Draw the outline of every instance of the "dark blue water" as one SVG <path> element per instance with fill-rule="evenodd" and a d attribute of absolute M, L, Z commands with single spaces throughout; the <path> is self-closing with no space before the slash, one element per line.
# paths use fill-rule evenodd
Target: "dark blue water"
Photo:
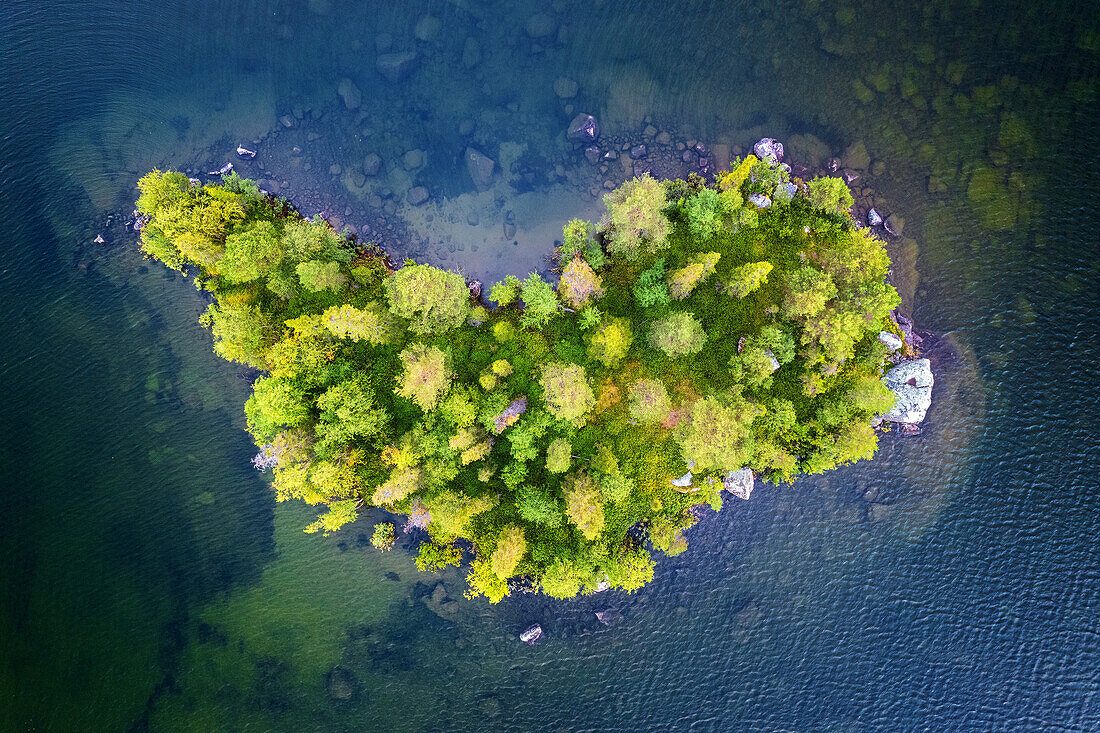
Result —
<path fill-rule="evenodd" d="M 6 2 L 0 9 L 0 206 L 3 217 L 0 461 L 0 728 L 7 730 L 931 730 L 1082 731 L 1100 728 L 1100 568 L 1095 385 L 1098 376 L 1100 21 L 1093 3 L 691 3 L 645 8 L 625 3 L 217 1 L 161 7 L 146 2 Z M 279 504 L 247 462 L 251 449 L 241 414 L 248 376 L 215 357 L 196 319 L 204 305 L 190 284 L 140 257 L 126 222 L 138 177 L 155 165 L 204 172 L 226 163 L 366 239 L 488 280 L 541 268 L 565 220 L 598 216 L 602 191 L 634 172 L 625 155 L 593 167 L 562 133 L 578 110 L 601 119 L 603 152 L 645 140 L 655 172 L 683 173 L 700 162 L 684 149 L 698 140 L 717 166 L 765 134 L 784 139 L 794 160 L 811 167 L 837 155 L 856 173 L 857 204 L 897 216 L 901 235 L 888 241 L 905 307 L 926 330 L 937 380 L 933 407 L 919 438 L 886 437 L 875 461 L 783 487 L 770 486 L 701 520 L 684 555 L 658 563 L 655 582 L 633 596 L 605 594 L 571 603 L 516 597 L 495 606 L 463 599 L 461 573 L 416 574 L 407 541 L 384 556 L 365 545 L 374 516 L 326 539 L 302 534 L 310 509 Z M 471 145 L 498 163 L 488 190 L 475 188 L 462 157 Z M 396 82 L 378 74 L 378 54 L 415 52 L 415 66 Z M 516 634 L 535 620 L 547 631 L 539 646 L 519 645 Z M 356 105 L 337 95 L 342 79 L 359 91 Z M 592 611 L 608 607 L 622 614 L 609 628 Z M 231 154 L 240 143 L 260 152 L 246 163 Z M 430 199 L 413 207 L 406 192 L 424 186 Z"/>

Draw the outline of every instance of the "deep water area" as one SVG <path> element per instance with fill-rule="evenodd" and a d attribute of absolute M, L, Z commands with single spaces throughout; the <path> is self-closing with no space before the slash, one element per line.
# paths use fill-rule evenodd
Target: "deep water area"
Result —
<path fill-rule="evenodd" d="M 0 8 L 0 211 L 3 215 L 0 461 L 0 729 L 67 731 L 264 730 L 1088 731 L 1100 728 L 1100 508 L 1096 397 L 1100 292 L 1100 9 L 1090 2 L 690 2 L 223 0 L 175 3 L 7 0 Z M 521 594 L 497 604 L 463 598 L 463 572 L 417 573 L 414 532 L 385 554 L 369 546 L 376 510 L 329 537 L 303 534 L 312 508 L 280 503 L 254 468 L 242 410 L 254 373 L 216 358 L 198 319 L 207 302 L 183 277 L 141 257 L 130 221 L 137 179 L 155 166 L 207 179 L 226 163 L 297 206 L 393 253 L 457 269 L 486 283 L 551 267 L 549 256 L 566 220 L 600 216 L 603 193 L 644 169 L 663 177 L 714 173 L 765 135 L 783 140 L 792 163 L 849 176 L 861 218 L 873 206 L 891 225 L 887 241 L 904 310 L 926 331 L 937 386 L 920 436 L 885 435 L 875 459 L 783 486 L 760 484 L 749 502 L 732 499 L 689 531 L 687 552 L 658 562 L 653 582 L 633 595 L 611 591 L 568 602 Z M 595 115 L 601 132 L 593 151 L 565 136 L 578 112 Z M 517 639 L 535 621 L 546 633 L 532 646 Z"/>

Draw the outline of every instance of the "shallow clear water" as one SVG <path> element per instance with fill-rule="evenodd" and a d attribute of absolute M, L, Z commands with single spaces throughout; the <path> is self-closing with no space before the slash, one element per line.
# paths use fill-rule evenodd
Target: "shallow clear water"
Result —
<path fill-rule="evenodd" d="M 643 9 L 628 3 L 216 1 L 160 8 L 137 2 L 12 2 L 0 6 L 0 210 L 3 214 L 0 491 L 0 728 L 7 730 L 1094 730 L 1100 723 L 1100 521 L 1094 433 L 1100 246 L 1096 165 L 1100 24 L 1094 4 L 884 3 L 686 3 Z M 685 555 L 659 563 L 655 582 L 633 596 L 607 594 L 570 603 L 519 597 L 494 606 L 461 598 L 461 574 L 416 574 L 406 543 L 384 556 L 365 546 L 374 516 L 327 540 L 301 534 L 309 509 L 279 505 L 247 462 L 252 449 L 242 426 L 247 375 L 214 357 L 196 318 L 204 305 L 189 284 L 139 257 L 125 222 L 137 177 L 154 166 L 208 171 L 232 160 L 242 173 L 394 251 L 461 268 L 486 282 L 540 268 L 567 218 L 598 216 L 601 190 L 633 172 L 626 154 L 595 167 L 563 135 L 578 110 L 600 118 L 602 153 L 646 138 L 655 172 L 698 165 L 676 145 L 700 140 L 714 166 L 766 133 L 784 140 L 797 163 L 838 156 L 861 172 L 859 202 L 905 219 L 901 236 L 889 239 L 899 289 L 919 325 L 941 335 L 929 349 L 938 375 L 933 407 L 919 438 L 886 437 L 876 460 L 786 487 L 769 487 L 702 520 Z M 389 82 L 375 70 L 378 53 L 417 52 L 408 78 Z M 479 193 L 465 167 L 469 145 L 497 161 L 490 187 Z M 336 665 L 354 678 L 352 700 L 333 701 L 325 680 Z M 533 648 L 515 639 L 534 620 L 548 632 Z M 360 92 L 354 110 L 337 94 L 343 78 Z M 592 611 L 613 606 L 623 615 L 605 628 Z M 425 186 L 429 201 L 413 207 L 407 190 Z M 254 162 L 235 159 L 237 143 L 259 151 Z"/>

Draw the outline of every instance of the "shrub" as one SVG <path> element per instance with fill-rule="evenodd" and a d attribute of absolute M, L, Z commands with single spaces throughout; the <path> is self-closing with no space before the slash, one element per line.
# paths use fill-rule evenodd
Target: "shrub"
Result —
<path fill-rule="evenodd" d="M 668 415 L 672 406 L 668 393 L 664 385 L 660 380 L 650 379 L 636 381 L 630 388 L 630 415 L 635 419 L 644 424 L 655 424 L 664 420 Z"/>
<path fill-rule="evenodd" d="M 618 363 L 628 352 L 633 340 L 633 333 L 629 320 L 622 318 L 612 318 L 598 326 L 589 338 L 589 345 L 587 351 L 589 357 L 609 367 Z"/>
<path fill-rule="evenodd" d="M 562 420 L 576 424 L 583 424 L 585 416 L 595 403 L 595 398 L 582 366 L 574 364 L 558 363 L 547 363 L 543 366 L 540 378 L 544 399 L 551 413 Z"/>

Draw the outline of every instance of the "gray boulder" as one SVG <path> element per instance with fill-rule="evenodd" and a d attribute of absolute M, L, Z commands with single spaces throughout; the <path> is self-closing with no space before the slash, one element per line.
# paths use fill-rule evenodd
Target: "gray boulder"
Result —
<path fill-rule="evenodd" d="M 692 485 L 693 475 L 691 471 L 689 471 L 677 479 L 673 479 L 671 483 L 674 487 L 681 488 L 686 488 Z"/>
<path fill-rule="evenodd" d="M 882 331 L 877 335 L 877 340 L 886 346 L 891 352 L 895 352 L 899 350 L 903 347 L 903 342 L 901 338 L 894 334 L 886 331 Z"/>
<path fill-rule="evenodd" d="M 748 198 L 749 202 L 761 209 L 767 208 L 772 204 L 771 200 L 767 195 L 760 193 L 753 193 Z"/>
<path fill-rule="evenodd" d="M 784 147 L 782 143 L 772 138 L 763 138 L 755 144 L 753 149 L 756 156 L 762 160 L 768 157 L 774 157 L 777 162 L 782 162 L 784 155 Z"/>
<path fill-rule="evenodd" d="M 543 635 L 543 631 L 540 625 L 536 623 L 531 626 L 522 632 L 519 637 L 519 640 L 524 643 L 531 644 L 535 643 Z"/>
<path fill-rule="evenodd" d="M 589 114 L 581 113 L 575 116 L 568 127 L 567 136 L 569 140 L 577 142 L 588 143 L 592 143 L 596 141 L 600 133 L 600 129 L 596 118 Z"/>
<path fill-rule="evenodd" d="M 930 406 L 934 379 L 928 359 L 919 359 L 900 363 L 889 371 L 883 378 L 883 384 L 895 394 L 895 406 L 882 416 L 883 420 L 899 423 L 916 425 L 923 421 Z"/>
<path fill-rule="evenodd" d="M 755 477 L 753 471 L 747 466 L 736 471 L 732 471 L 725 476 L 723 480 L 723 485 L 725 490 L 744 500 L 749 500 L 755 484 Z"/>
<path fill-rule="evenodd" d="M 465 153 L 465 160 L 468 171 L 475 185 L 479 191 L 484 191 L 491 187 L 493 174 L 495 167 L 495 162 L 473 147 L 467 147 Z"/>
<path fill-rule="evenodd" d="M 781 203 L 792 201 L 796 194 L 798 189 L 796 184 L 789 182 L 778 185 L 774 193 L 774 200 Z"/>
<path fill-rule="evenodd" d="M 873 208 L 868 211 L 868 225 L 872 227 L 877 226 L 883 223 L 883 217 Z"/>
<path fill-rule="evenodd" d="M 417 66 L 418 56 L 416 52 L 400 52 L 379 54 L 376 60 L 376 69 L 381 76 L 388 81 L 395 83 L 405 80 L 411 75 Z"/>

